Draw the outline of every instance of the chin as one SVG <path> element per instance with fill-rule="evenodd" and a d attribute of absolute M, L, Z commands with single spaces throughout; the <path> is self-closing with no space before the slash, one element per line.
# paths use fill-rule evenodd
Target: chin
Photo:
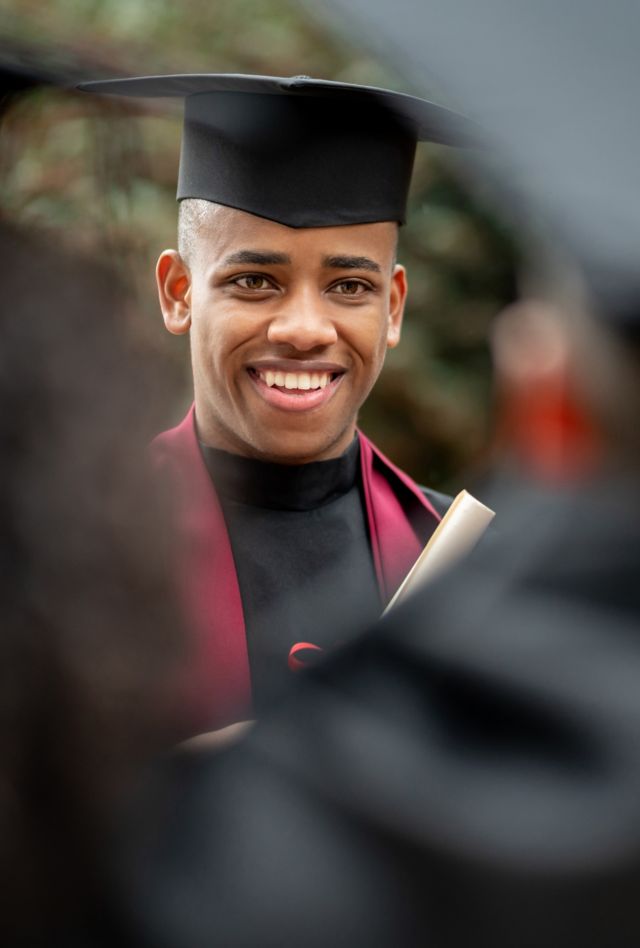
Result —
<path fill-rule="evenodd" d="M 326 439 L 318 440 L 298 435 L 280 439 L 275 439 L 255 445 L 256 455 L 266 461 L 283 464 L 303 464 L 338 456 L 345 449 L 339 448 L 332 449 L 335 442 Z"/>

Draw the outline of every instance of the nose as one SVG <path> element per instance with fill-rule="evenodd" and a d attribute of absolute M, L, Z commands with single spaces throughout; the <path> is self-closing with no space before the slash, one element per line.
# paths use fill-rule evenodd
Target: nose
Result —
<path fill-rule="evenodd" d="M 300 293 L 286 300 L 271 320 L 267 333 L 269 341 L 274 344 L 286 344 L 299 351 L 307 351 L 312 349 L 328 347 L 337 341 L 338 337 L 336 328 L 320 299 L 311 293 L 306 294 Z"/>

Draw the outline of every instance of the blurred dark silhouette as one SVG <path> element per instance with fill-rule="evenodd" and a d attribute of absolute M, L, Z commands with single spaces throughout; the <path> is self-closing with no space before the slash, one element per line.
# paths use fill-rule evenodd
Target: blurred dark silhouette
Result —
<path fill-rule="evenodd" d="M 2 619 L 0 642 L 0 861 L 2 865 L 2 930 L 13 934 L 3 944 L 46 937 L 53 943 L 70 918 L 81 923 L 115 813 L 145 759 L 176 737 L 176 677 L 183 661 L 177 613 L 172 608 L 169 586 L 169 535 L 147 481 L 145 453 L 148 428 L 148 380 L 143 369 L 125 352 L 117 313 L 121 295 L 109 268 L 68 254 L 35 235 L 0 226 L 0 242 L 3 264 L 3 302 L 0 318 L 0 572 Z"/>

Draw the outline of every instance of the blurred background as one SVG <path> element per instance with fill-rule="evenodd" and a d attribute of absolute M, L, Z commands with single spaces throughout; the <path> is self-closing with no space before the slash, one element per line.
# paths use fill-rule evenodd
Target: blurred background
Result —
<path fill-rule="evenodd" d="M 111 101 L 70 91 L 77 80 L 110 76 L 181 72 L 228 72 L 309 76 L 412 90 L 378 61 L 352 45 L 358 39 L 304 5 L 272 0 L 39 0 L 0 0 L 0 59 L 24 64 L 25 74 L 35 70 L 62 76 L 67 89 L 38 90 L 5 106 L 0 148 L 1 216 L 116 269 L 125 289 L 121 325 L 129 346 L 151 366 L 147 391 L 159 429 L 179 421 L 191 399 L 187 343 L 165 332 L 156 299 L 154 268 L 160 250 L 176 244 L 176 186 L 182 107 L 167 101 Z M 393 460 L 424 484 L 451 492 L 481 474 L 490 452 L 489 414 L 492 397 L 487 335 L 492 316 L 514 297 L 517 251 L 505 226 L 492 215 L 481 193 L 469 191 L 459 177 L 451 152 L 444 147 L 419 145 L 407 226 L 402 228 L 399 259 L 408 268 L 410 292 L 403 342 L 389 357 L 381 379 L 361 415 L 361 426 Z M 444 101 L 435 88 L 431 98 Z"/>

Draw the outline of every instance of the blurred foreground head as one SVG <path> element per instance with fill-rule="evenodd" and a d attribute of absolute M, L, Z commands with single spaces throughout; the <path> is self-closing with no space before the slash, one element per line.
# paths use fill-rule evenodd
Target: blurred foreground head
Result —
<path fill-rule="evenodd" d="M 0 315 L 0 578 L 2 613 L 0 644 L 0 861 L 8 872 L 2 883 L 4 925 L 35 937 L 40 923 L 50 932 L 92 883 L 96 847 L 136 766 L 168 739 L 167 723 L 179 646 L 176 619 L 167 589 L 168 540 L 146 479 L 145 450 L 148 428 L 144 374 L 126 353 L 117 316 L 120 293 L 109 269 L 70 255 L 40 238 L 0 225 L 4 303 Z"/>

